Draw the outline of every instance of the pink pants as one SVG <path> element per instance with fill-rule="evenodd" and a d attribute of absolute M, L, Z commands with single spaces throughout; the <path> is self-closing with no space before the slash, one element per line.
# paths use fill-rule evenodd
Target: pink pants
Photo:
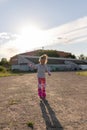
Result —
<path fill-rule="evenodd" d="M 40 98 L 45 98 L 46 96 L 46 90 L 45 92 L 46 84 L 46 79 L 44 78 L 38 78 L 38 94 Z"/>

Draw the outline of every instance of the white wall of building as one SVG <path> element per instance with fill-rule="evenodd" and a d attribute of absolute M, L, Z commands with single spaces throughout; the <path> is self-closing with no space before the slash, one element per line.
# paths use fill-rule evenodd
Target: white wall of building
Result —
<path fill-rule="evenodd" d="M 87 65 L 79 65 L 79 67 L 83 70 L 87 70 Z"/>

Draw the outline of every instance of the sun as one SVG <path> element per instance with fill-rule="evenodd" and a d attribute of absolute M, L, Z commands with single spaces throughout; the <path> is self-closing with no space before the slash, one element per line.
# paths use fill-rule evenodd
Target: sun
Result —
<path fill-rule="evenodd" d="M 43 33 L 44 32 L 40 29 L 34 26 L 30 26 L 22 28 L 21 33 L 20 32 L 21 41 L 22 45 L 26 45 L 28 47 L 33 46 L 31 47 L 36 46 L 34 47 L 38 46 L 37 47 L 41 46 L 41 42 L 43 39 L 43 35 L 44 37 Z"/>
<path fill-rule="evenodd" d="M 49 34 L 47 30 L 43 30 L 36 26 L 32 25 L 27 26 L 27 25 L 23 27 L 22 26 L 19 30 L 19 34 L 18 32 L 19 36 L 18 39 L 16 41 L 17 48 L 21 51 L 19 52 L 27 51 L 31 50 L 38 49 L 42 48 L 44 45 L 44 47 L 50 43 L 49 40 Z"/>

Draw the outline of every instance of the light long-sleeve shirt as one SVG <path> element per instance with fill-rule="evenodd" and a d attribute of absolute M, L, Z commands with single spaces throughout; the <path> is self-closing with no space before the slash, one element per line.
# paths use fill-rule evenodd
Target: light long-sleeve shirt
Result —
<path fill-rule="evenodd" d="M 47 72 L 49 76 L 50 74 L 51 76 L 50 70 L 48 68 L 47 64 L 40 64 L 40 63 L 36 65 L 34 64 L 29 64 L 29 67 L 32 67 L 33 69 L 37 69 L 37 77 L 40 78 L 45 78 L 45 72 Z"/>
<path fill-rule="evenodd" d="M 48 72 L 49 74 L 48 68 L 46 64 L 42 65 L 43 64 L 39 64 L 35 67 L 37 67 L 37 73 L 38 79 L 40 77 L 41 78 L 45 78 L 45 72 Z"/>
<path fill-rule="evenodd" d="M 41 65 L 43 64 L 39 64 L 35 66 L 37 70 L 37 77 L 40 78 L 45 78 L 45 72 L 48 72 L 48 74 L 50 74 L 50 70 L 49 72 L 47 65 L 45 64 Z"/>

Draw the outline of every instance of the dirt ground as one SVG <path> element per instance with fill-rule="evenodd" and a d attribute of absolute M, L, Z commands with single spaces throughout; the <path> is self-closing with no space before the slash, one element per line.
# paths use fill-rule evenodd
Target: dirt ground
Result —
<path fill-rule="evenodd" d="M 31 128 L 27 126 L 28 121 L 29 122 L 33 123 L 34 128 L 32 129 L 35 130 L 87 130 L 87 77 L 83 76 L 76 75 L 76 72 L 53 72 L 51 76 L 46 75 L 47 79 L 47 85 L 46 89 L 47 95 L 46 100 L 40 100 L 37 94 L 37 80 L 36 73 L 30 74 L 25 74 L 21 76 L 17 76 L 5 77 L 0 78 L 0 130 L 32 130 Z"/>

